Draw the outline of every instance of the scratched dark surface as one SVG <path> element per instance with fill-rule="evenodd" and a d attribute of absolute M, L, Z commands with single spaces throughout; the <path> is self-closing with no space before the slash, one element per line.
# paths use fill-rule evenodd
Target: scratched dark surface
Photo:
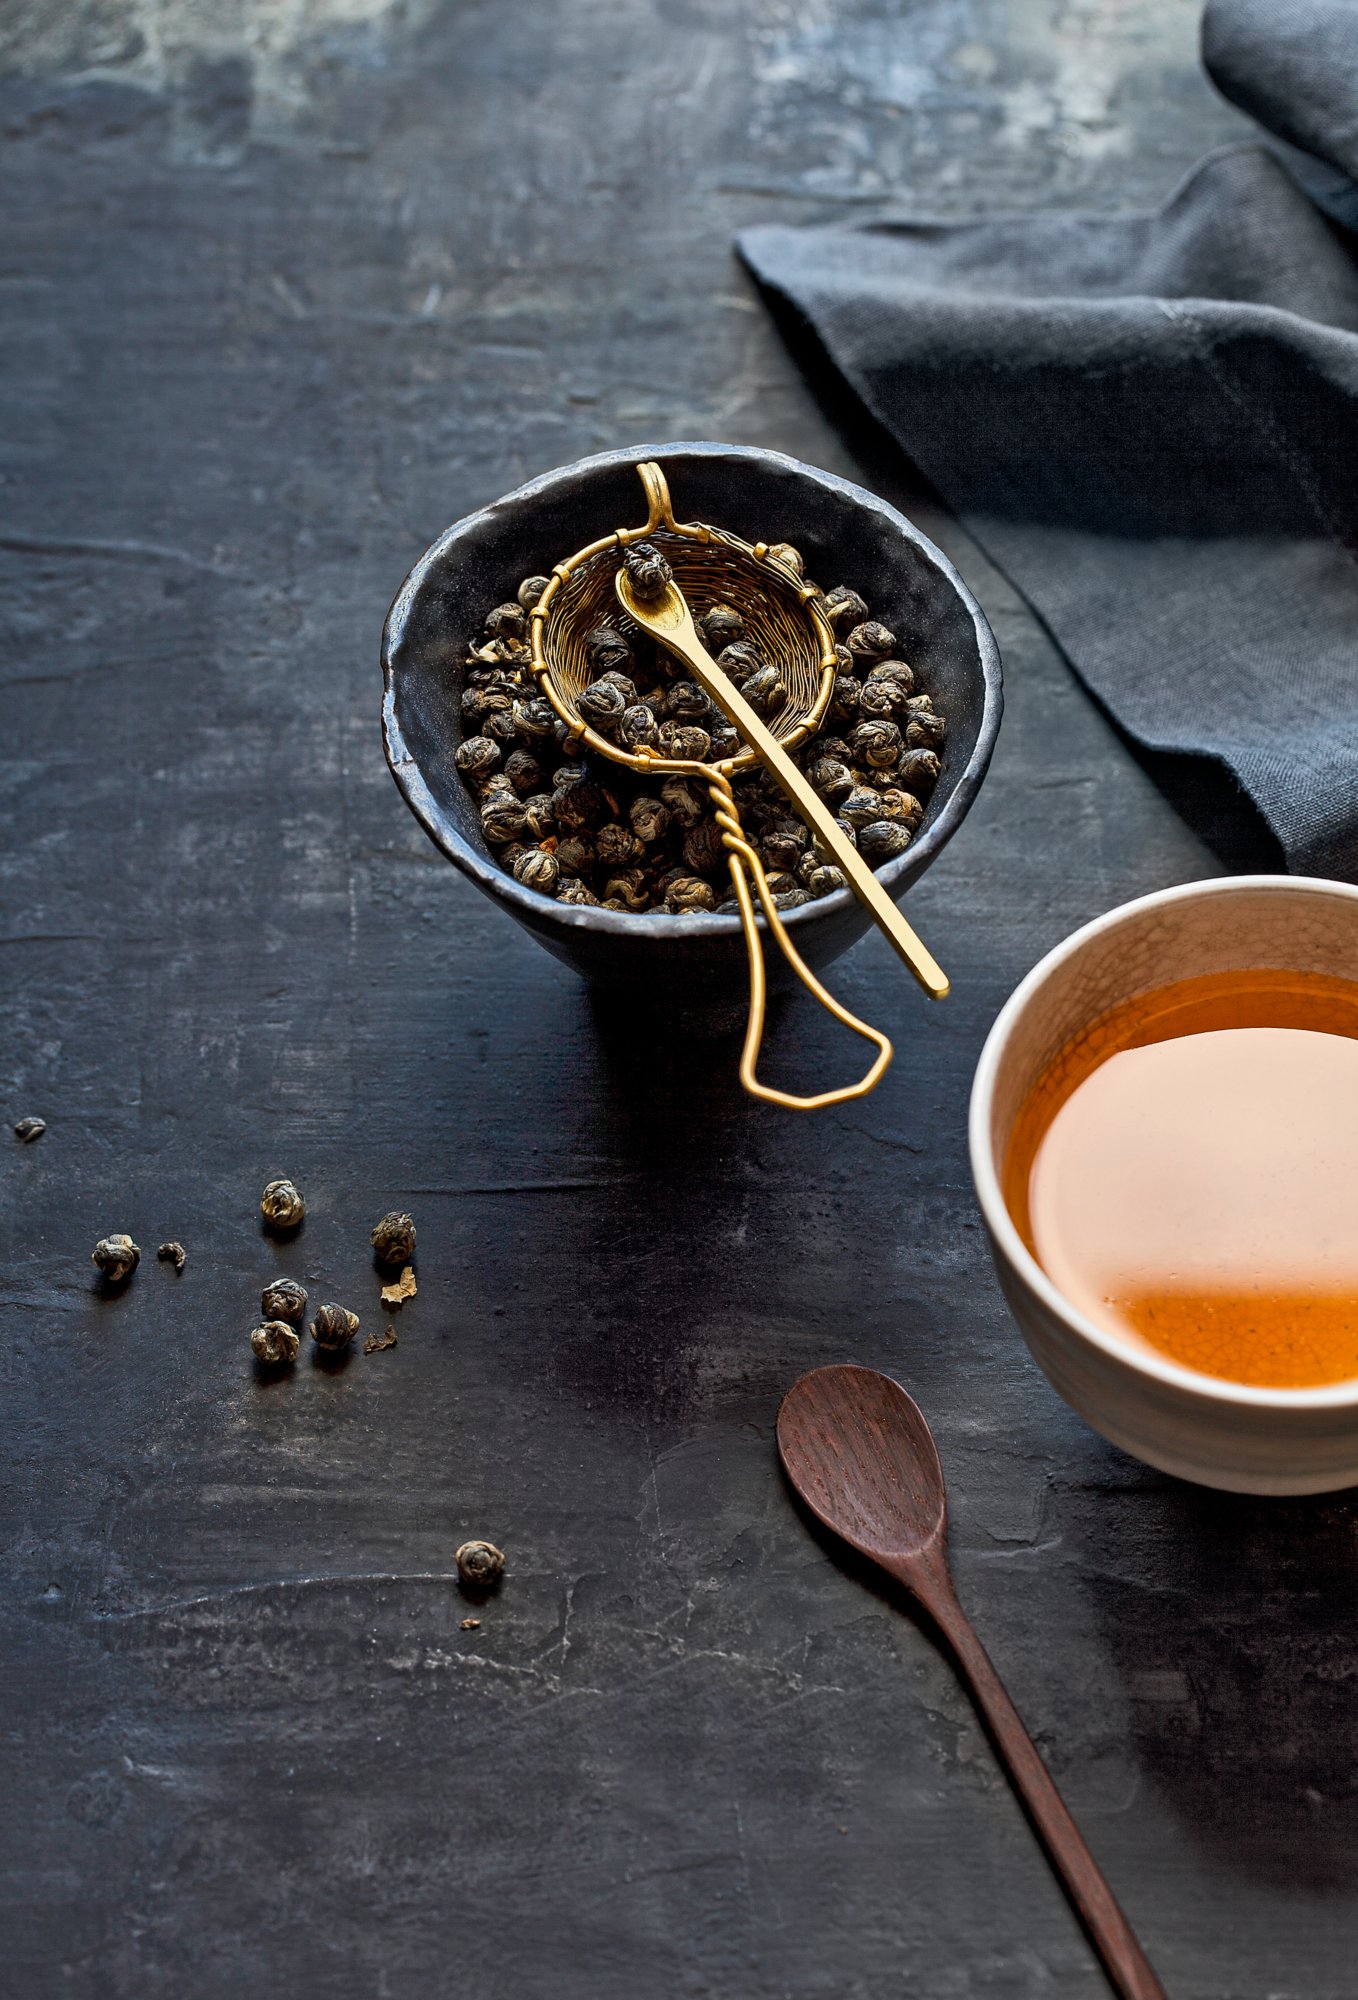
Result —
<path fill-rule="evenodd" d="M 831 1562 L 798 1522 L 774 1469 L 779 1392 L 806 1366 L 853 1357 L 900 1375 L 932 1418 L 950 1481 L 958 1588 L 1173 1996 L 1334 2000 L 1352 1994 L 1356 1871 L 1352 1504 L 1228 1501 L 1150 1474 L 1091 1435 L 1044 1386 L 1007 1319 L 989 1270 L 963 1160 L 964 1097 L 984 1030 L 1020 973 L 1068 929 L 1126 896 L 1224 866 L 1115 738 L 1002 580 L 833 397 L 809 386 L 729 252 L 751 219 L 1158 200 L 1197 154 L 1241 128 L 1196 74 L 1194 8 L 1177 0 L 804 0 L 223 3 L 21 0 L 0 13 L 0 663 L 9 693 L 3 734 L 4 1728 L 0 1983 L 19 1996 L 488 1995 L 493 2000 L 869 2000 L 1105 1991 L 947 1665 L 924 1634 Z M 664 434 L 766 443 L 873 484 L 943 542 L 987 607 L 1007 662 L 1007 724 L 981 804 L 907 906 L 956 982 L 947 1008 L 930 1011 L 872 938 L 837 968 L 844 997 L 898 1034 L 899 1061 L 871 1101 L 800 1123 L 737 1096 L 733 1053 L 613 1019 L 439 858 L 400 804 L 379 752 L 377 638 L 386 603 L 415 555 L 452 519 L 556 462 Z M 366 1230 L 391 1202 L 418 1216 L 420 1287 L 391 1350 L 261 1388 L 245 1348 L 262 1280 L 289 1271 L 381 1327 Z M 510 1572 L 477 1631 L 449 1578 L 453 1547 L 471 1532 L 503 1544 Z M 809 1008 L 779 1018 L 784 1076 L 817 1079 L 847 1052 Z M 258 1189 L 283 1171 L 310 1196 L 303 1235 L 279 1250 L 257 1232 Z M 89 1247 L 123 1227 L 146 1253 L 123 1297 L 94 1295 Z M 31 1112 L 50 1124 L 35 1146 L 8 1142 L 8 1121 Z M 182 1278 L 153 1257 L 166 1235 L 189 1248 Z"/>

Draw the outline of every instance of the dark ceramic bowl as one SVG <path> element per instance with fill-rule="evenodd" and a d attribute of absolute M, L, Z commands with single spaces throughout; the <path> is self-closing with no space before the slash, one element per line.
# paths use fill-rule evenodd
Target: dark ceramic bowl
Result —
<path fill-rule="evenodd" d="M 384 747 L 396 782 L 416 818 L 444 853 L 552 953 L 598 984 L 697 1017 L 738 1012 L 747 988 L 746 950 L 738 917 L 640 915 L 559 904 L 520 885 L 496 863 L 482 837 L 477 807 L 454 765 L 467 645 L 490 607 L 512 598 L 523 576 L 547 571 L 588 543 L 645 518 L 644 494 L 634 466 L 652 457 L 664 467 L 678 518 L 714 521 L 751 541 L 791 541 L 821 586 L 849 583 L 899 636 L 901 649 L 950 725 L 941 774 L 916 840 L 878 875 L 895 900 L 927 868 L 961 824 L 988 766 L 1002 712 L 1001 669 L 996 643 L 980 607 L 947 558 L 906 518 L 862 488 L 774 452 L 709 443 L 679 443 L 613 451 L 544 475 L 449 529 L 417 562 L 392 604 L 382 639 Z M 801 954 L 818 970 L 842 953 L 867 929 L 870 920 L 847 888 L 791 911 L 785 920 Z M 766 950 L 771 991 L 791 983 L 780 953 Z"/>

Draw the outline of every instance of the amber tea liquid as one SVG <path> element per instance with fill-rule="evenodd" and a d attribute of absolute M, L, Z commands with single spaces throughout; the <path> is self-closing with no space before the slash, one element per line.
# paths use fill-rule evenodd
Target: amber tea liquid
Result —
<path fill-rule="evenodd" d="M 1205 1374 L 1258 1386 L 1300 1388 L 1358 1378 L 1358 984 L 1318 975 L 1255 971 L 1212 975 L 1169 985 L 1104 1014 L 1061 1052 L 1020 1112 L 1006 1160 L 1006 1200 L 1029 1248 L 1065 1298 L 1103 1328 Z"/>

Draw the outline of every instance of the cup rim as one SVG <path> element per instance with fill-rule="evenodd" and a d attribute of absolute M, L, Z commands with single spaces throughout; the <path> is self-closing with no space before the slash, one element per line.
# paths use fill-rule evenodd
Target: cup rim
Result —
<path fill-rule="evenodd" d="M 1321 894 L 1358 905 L 1358 887 L 1324 878 L 1251 874 L 1202 880 L 1158 890 L 1116 906 L 1077 929 L 1041 958 L 1013 990 L 990 1028 L 974 1074 L 968 1117 L 968 1142 L 973 1181 L 982 1213 L 997 1249 L 1026 1286 L 1073 1335 L 1114 1362 L 1168 1388 L 1217 1403 L 1257 1409 L 1314 1410 L 1358 1407 L 1358 1379 L 1300 1389 L 1260 1387 L 1206 1375 L 1133 1347 L 1102 1328 L 1072 1305 L 1047 1275 L 1021 1237 L 1005 1201 L 990 1136 L 996 1081 L 1015 1023 L 1026 1006 L 1057 969 L 1079 955 L 1089 942 L 1148 910 L 1197 899 L 1259 891 L 1280 896 Z"/>

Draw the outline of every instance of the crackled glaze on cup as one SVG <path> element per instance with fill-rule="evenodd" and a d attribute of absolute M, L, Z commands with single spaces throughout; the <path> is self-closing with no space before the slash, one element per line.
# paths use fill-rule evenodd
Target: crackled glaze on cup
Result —
<path fill-rule="evenodd" d="M 1018 1111 L 1046 1068 L 1067 1042 L 1111 1007 L 1175 981 L 1216 972 L 1270 967 L 1358 980 L 1358 889 L 1331 882 L 1278 876 L 1248 876 L 1187 885 L 1125 904 L 1076 933 L 1040 962 L 1013 993 L 991 1030 L 977 1068 L 969 1115 L 972 1170 L 1001 1286 L 1032 1353 L 1054 1387 L 1093 1427 L 1119 1446 L 1162 1470 L 1221 1489 L 1271 1494 L 1322 1492 L 1358 1484 L 1358 1381 L 1302 1390 L 1263 1389 L 1209 1378 L 1123 1342 L 1079 1313 L 1058 1292 L 1021 1239 L 1002 1195 L 1003 1162 Z"/>

